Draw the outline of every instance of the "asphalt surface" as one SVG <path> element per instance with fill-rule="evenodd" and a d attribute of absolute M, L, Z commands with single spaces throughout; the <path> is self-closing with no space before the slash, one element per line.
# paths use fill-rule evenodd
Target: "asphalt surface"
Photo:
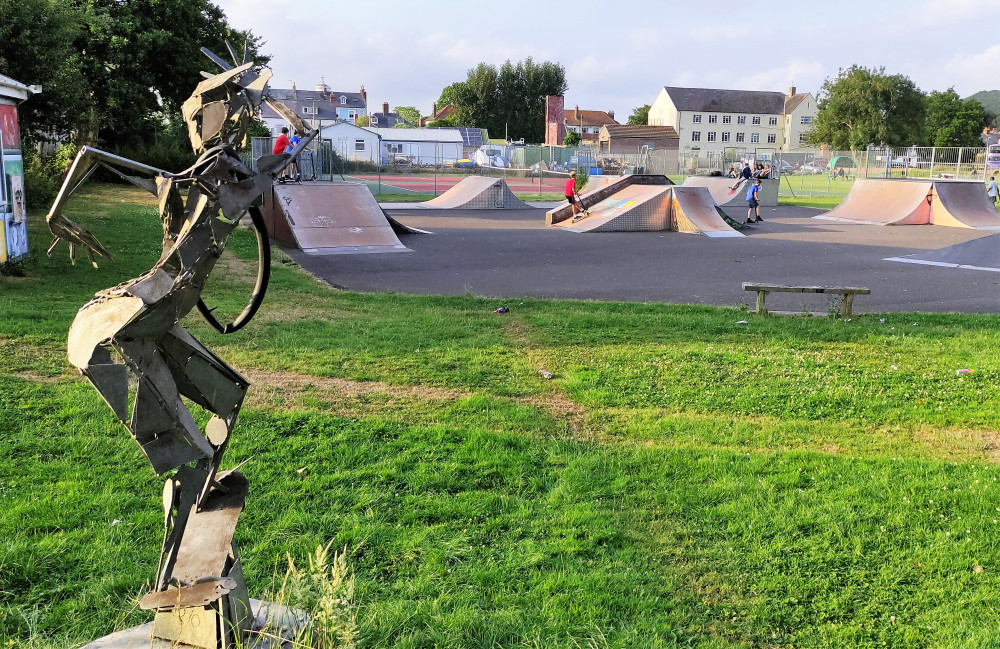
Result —
<path fill-rule="evenodd" d="M 940 249 L 996 233 L 938 226 L 888 226 L 860 225 L 813 219 L 821 210 L 783 206 L 760 209 L 766 221 L 749 229 L 747 237 L 715 238 L 673 232 L 575 233 L 545 227 L 545 209 L 507 210 L 470 210 L 388 209 L 390 214 L 404 224 L 433 232 L 399 237 L 412 253 L 311 256 L 296 250 L 287 251 L 304 269 L 337 286 L 360 292 L 388 291 L 413 294 L 472 295 L 512 299 L 520 296 L 723 305 L 754 304 L 756 294 L 742 290 L 741 282 L 868 287 L 873 293 L 855 297 L 854 312 L 933 312 L 1000 313 L 1000 272 L 892 262 L 884 259 Z M 768 298 L 768 310 L 827 310 L 825 295 L 772 293 Z M 725 208 L 737 220 L 746 219 L 743 208 Z"/>

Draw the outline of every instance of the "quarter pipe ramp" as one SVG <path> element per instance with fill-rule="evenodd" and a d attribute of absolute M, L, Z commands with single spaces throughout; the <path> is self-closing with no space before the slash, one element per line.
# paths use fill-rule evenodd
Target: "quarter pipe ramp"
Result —
<path fill-rule="evenodd" d="M 454 186 L 437 197 L 423 203 L 424 207 L 439 209 L 530 209 L 530 207 L 518 198 L 503 179 L 475 176 L 471 176 L 464 179 Z"/>
<path fill-rule="evenodd" d="M 311 183 L 275 185 L 270 193 L 266 194 L 262 211 L 271 237 L 284 247 L 298 248 L 309 254 L 321 255 L 328 254 L 401 252 L 409 251 L 397 237 L 397 233 L 418 232 L 399 223 L 387 215 L 377 203 L 367 186 L 358 184 Z"/>
<path fill-rule="evenodd" d="M 987 197 L 985 186 L 977 181 L 880 179 L 858 179 L 848 194 L 838 207 L 816 218 L 877 225 L 921 225 L 928 224 L 979 229 L 1000 229 L 1000 215 Z"/>

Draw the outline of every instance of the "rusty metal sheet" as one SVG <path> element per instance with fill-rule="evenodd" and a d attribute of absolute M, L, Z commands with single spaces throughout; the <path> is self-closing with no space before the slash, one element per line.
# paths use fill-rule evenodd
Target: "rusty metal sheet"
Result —
<path fill-rule="evenodd" d="M 179 587 L 172 587 L 162 591 L 148 593 L 139 602 L 140 608 L 144 610 L 172 610 L 178 608 L 205 606 L 214 602 L 230 592 L 237 587 L 237 581 L 227 578 L 214 578 L 189 586 Z"/>
<path fill-rule="evenodd" d="M 203 502 L 201 508 L 190 516 L 178 551 L 172 575 L 182 583 L 192 583 L 206 577 L 216 577 L 222 575 L 231 551 L 231 543 L 238 519 L 244 505 L 249 483 L 241 473 L 231 473 L 218 480 L 230 492 L 222 494 L 220 490 L 212 490 Z"/>

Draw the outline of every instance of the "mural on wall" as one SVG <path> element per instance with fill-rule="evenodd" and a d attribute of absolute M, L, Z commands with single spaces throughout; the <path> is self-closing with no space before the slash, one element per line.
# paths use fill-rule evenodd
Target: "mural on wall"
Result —
<path fill-rule="evenodd" d="M 28 255 L 27 231 L 23 171 L 16 105 L 1 104 L 0 109 L 0 174 L 0 237 L 3 241 L 3 249 L 0 255 L 0 263 L 19 261 Z"/>
<path fill-rule="evenodd" d="M 20 150 L 19 131 L 16 106 L 10 105 L 0 105 L 0 147 L 9 150 Z"/>

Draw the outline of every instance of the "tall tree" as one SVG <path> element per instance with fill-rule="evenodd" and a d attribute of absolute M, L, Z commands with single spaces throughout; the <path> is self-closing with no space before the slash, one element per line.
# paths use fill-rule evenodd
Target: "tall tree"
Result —
<path fill-rule="evenodd" d="M 81 72 L 81 56 L 75 44 L 84 32 L 84 15 L 75 5 L 59 0 L 0 0 L 0 72 L 26 85 L 43 85 L 43 92 L 21 105 L 19 113 L 22 134 L 27 137 L 65 138 L 75 131 L 83 130 L 91 117 L 92 101 L 88 80 Z"/>
<path fill-rule="evenodd" d="M 420 126 L 420 113 L 415 107 L 407 106 L 396 106 L 394 112 L 411 126 L 416 127 Z"/>
<path fill-rule="evenodd" d="M 495 137 L 502 133 L 512 139 L 524 138 L 527 142 L 541 142 L 544 136 L 544 108 L 546 95 L 563 95 L 566 90 L 565 69 L 557 63 L 547 62 L 537 63 L 529 57 L 515 65 L 508 60 L 499 69 L 486 63 L 481 63 L 468 71 L 466 80 L 452 84 L 445 89 L 448 93 L 456 110 L 456 122 L 487 129 Z"/>
<path fill-rule="evenodd" d="M 83 7 L 88 27 L 79 44 L 83 63 L 82 72 L 89 79 L 98 116 L 99 138 L 109 148 L 134 147 L 149 141 L 167 116 L 174 116 L 201 78 L 200 70 L 218 71 L 201 53 L 200 48 L 205 46 L 224 58 L 229 58 L 225 43 L 228 39 L 238 50 L 237 56 L 242 57 L 242 47 L 247 43 L 251 59 L 264 64 L 268 58 L 259 54 L 260 40 L 247 33 L 231 29 L 221 9 L 208 0 L 84 0 Z"/>
<path fill-rule="evenodd" d="M 927 133 L 931 146 L 960 146 L 973 147 L 982 146 L 981 135 L 983 128 L 987 123 L 987 116 L 982 105 L 975 99 L 970 98 L 962 100 L 952 87 L 945 91 L 934 91 L 927 96 Z"/>
<path fill-rule="evenodd" d="M 807 141 L 812 144 L 826 144 L 835 149 L 861 149 L 871 144 L 878 145 L 903 146 L 922 142 L 925 122 L 925 108 L 924 95 L 909 78 L 903 75 L 887 75 L 884 68 L 870 69 L 855 65 L 841 70 L 835 79 L 827 79 L 821 88 L 817 115 Z"/>
<path fill-rule="evenodd" d="M 648 114 L 651 106 L 648 104 L 635 108 L 632 112 L 626 122 L 629 125 L 646 125 L 648 122 Z"/>

